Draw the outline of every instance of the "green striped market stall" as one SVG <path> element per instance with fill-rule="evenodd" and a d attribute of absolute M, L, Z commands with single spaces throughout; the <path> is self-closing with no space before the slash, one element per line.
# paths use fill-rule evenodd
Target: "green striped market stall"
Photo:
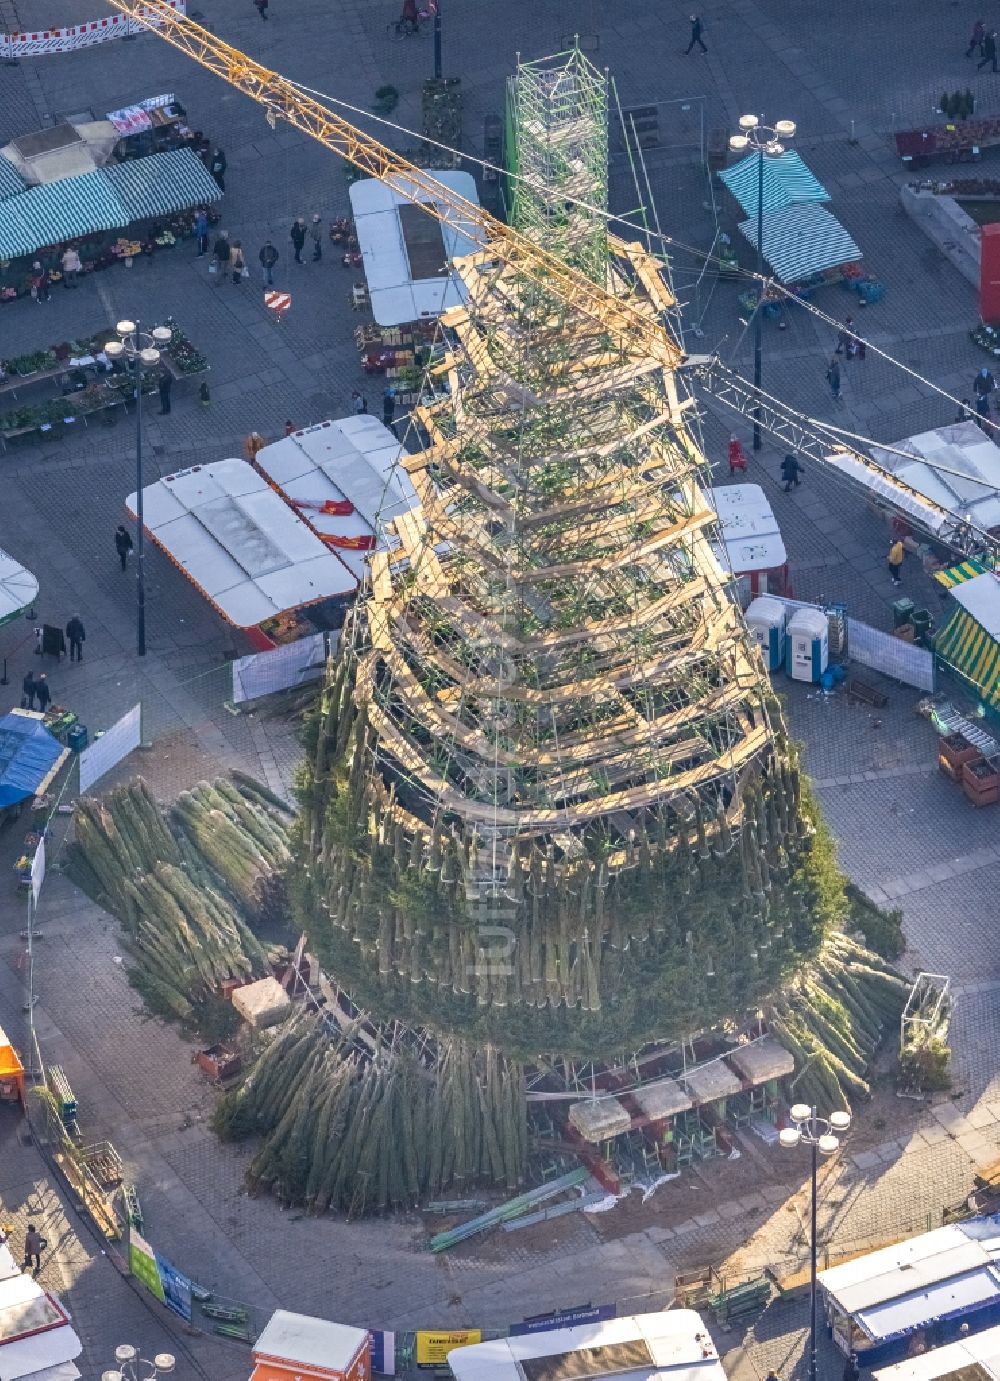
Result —
<path fill-rule="evenodd" d="M 937 574 L 937 580 L 948 588 L 955 605 L 954 610 L 935 638 L 935 652 L 937 657 L 973 687 L 984 704 L 995 713 L 1000 713 L 1000 580 L 994 573 L 982 569 L 976 561 L 968 561 Z"/>

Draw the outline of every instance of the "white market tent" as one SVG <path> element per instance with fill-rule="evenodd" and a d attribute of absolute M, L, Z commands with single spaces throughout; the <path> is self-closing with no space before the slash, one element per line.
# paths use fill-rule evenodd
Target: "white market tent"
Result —
<path fill-rule="evenodd" d="M 346 1373 L 361 1350 L 367 1347 L 369 1336 L 367 1330 L 280 1309 L 274 1312 L 252 1349 L 254 1360 L 261 1363 L 289 1364 L 293 1367 L 313 1374 Z"/>
<path fill-rule="evenodd" d="M 777 520 L 761 486 L 750 483 L 715 487 L 708 495 L 719 517 L 729 567 L 736 575 L 782 567 L 788 558 Z"/>
<path fill-rule="evenodd" d="M 986 531 L 1000 526 L 1000 449 L 975 423 L 967 421 L 937 428 L 893 443 L 894 450 L 871 446 L 871 457 L 889 475 L 882 477 L 843 452 L 827 457 L 833 466 L 871 490 L 873 494 L 919 522 L 926 530 L 946 536 L 953 523 L 931 505 L 947 509 L 957 523 L 970 521 Z M 918 494 L 908 494 L 892 482 L 895 476 Z M 926 496 L 930 503 L 921 502 L 920 495 Z"/>
<path fill-rule="evenodd" d="M 883 1352 L 942 1318 L 958 1319 L 1000 1305 L 1000 1217 L 978 1217 L 931 1231 L 820 1272 L 817 1278 L 832 1318 L 835 1338 L 844 1351 Z"/>
<path fill-rule="evenodd" d="M 960 1375 L 970 1381 L 1000 1381 L 1000 1327 L 993 1327 L 978 1333 L 970 1333 L 963 1338 L 912 1357 L 893 1365 L 873 1371 L 874 1381 L 936 1381 L 940 1378 Z"/>
<path fill-rule="evenodd" d="M 0 550 L 0 625 L 8 622 L 18 614 L 32 605 L 38 593 L 39 585 L 37 578 L 5 551 Z"/>
<path fill-rule="evenodd" d="M 82 1353 L 82 1343 L 69 1321 L 69 1316 L 56 1297 L 46 1293 L 31 1274 L 23 1273 L 8 1247 L 0 1241 L 0 1376 L 6 1381 L 79 1381 L 81 1374 L 73 1362 Z"/>
<path fill-rule="evenodd" d="M 375 537 L 377 550 L 388 549 L 384 525 L 419 502 L 408 475 L 398 461 L 404 450 L 391 432 L 375 417 L 366 414 L 321 422 L 261 448 L 254 462 L 320 536 L 351 538 Z M 337 554 L 361 582 L 366 577 L 369 552 L 337 548 Z M 345 501 L 354 506 L 351 514 L 324 513 L 323 506 Z"/>
<path fill-rule="evenodd" d="M 288 610 L 338 596 L 353 596 L 358 584 L 352 572 L 321 541 L 249 463 L 232 458 L 168 475 L 143 490 L 145 530 L 205 595 L 227 621 L 238 627 L 251 627 Z M 129 512 L 136 515 L 136 493 L 125 500 Z"/>
<path fill-rule="evenodd" d="M 448 1365 L 456 1381 L 540 1381 L 555 1381 L 569 1377 L 581 1381 L 613 1375 L 617 1381 L 708 1381 L 725 1381 L 725 1373 L 707 1328 L 696 1311 L 686 1309 L 673 1309 L 563 1328 L 546 1329 L 457 1348 L 448 1354 Z"/>
<path fill-rule="evenodd" d="M 371 307 L 376 323 L 384 328 L 433 317 L 465 301 L 464 291 L 447 269 L 451 260 L 474 253 L 483 245 L 481 231 L 470 221 L 454 227 L 422 209 L 396 188 L 411 187 L 404 175 L 393 175 L 391 182 L 362 178 L 351 185 L 349 194 L 365 270 Z M 474 205 L 480 204 L 473 176 L 463 172 L 434 170 L 430 175 Z"/>

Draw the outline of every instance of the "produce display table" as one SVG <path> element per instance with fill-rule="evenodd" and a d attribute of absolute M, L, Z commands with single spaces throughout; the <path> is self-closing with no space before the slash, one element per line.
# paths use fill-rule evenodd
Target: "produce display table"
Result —
<path fill-rule="evenodd" d="M 977 160 L 982 149 L 1000 144 L 1000 116 L 965 120 L 919 130 L 897 132 L 894 137 L 898 155 L 904 163 L 916 163 L 936 157 L 943 157 L 952 162 Z"/>

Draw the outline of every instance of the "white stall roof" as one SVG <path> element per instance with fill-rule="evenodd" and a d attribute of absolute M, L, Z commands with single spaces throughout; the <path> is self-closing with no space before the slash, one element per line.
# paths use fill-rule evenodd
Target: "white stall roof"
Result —
<path fill-rule="evenodd" d="M 414 192 L 408 197 L 399 190 L 413 185 L 399 173 L 386 181 L 362 178 L 351 185 L 349 192 L 374 318 L 381 327 L 439 316 L 443 311 L 462 304 L 466 298 L 458 281 L 446 271 L 449 261 L 476 252 L 483 244 L 481 232 L 471 220 L 456 226 L 435 219 L 429 212 L 413 207 Z M 471 174 L 436 170 L 426 173 L 474 205 L 479 205 L 477 189 Z M 431 198 L 430 205 L 441 205 Z"/>
<path fill-rule="evenodd" d="M 920 1327 L 933 1318 L 1000 1296 L 996 1264 L 1000 1255 L 1000 1218 L 979 1217 L 938 1229 L 820 1272 L 818 1279 L 825 1292 L 840 1309 L 855 1319 L 874 1339 Z"/>
<path fill-rule="evenodd" d="M 974 422 L 964 422 L 938 428 L 895 442 L 892 450 L 871 446 L 871 457 L 880 467 L 955 516 L 957 520 L 971 521 L 985 530 L 1000 526 L 1000 449 Z M 831 463 L 936 533 L 948 528 L 949 522 L 917 498 L 897 489 L 890 478 L 874 474 L 848 455 L 838 453 L 828 457 Z"/>
<path fill-rule="evenodd" d="M 873 1372 L 874 1381 L 931 1381 L 960 1374 L 972 1381 L 982 1375 L 974 1369 L 980 1366 L 988 1377 L 1000 1381 L 1000 1327 L 993 1327 L 958 1340 Z"/>
<path fill-rule="evenodd" d="M 305 1368 L 339 1371 L 346 1370 L 369 1337 L 366 1330 L 280 1309 L 275 1311 L 253 1347 L 254 1359 L 265 1358 L 283 1361 Z"/>
<path fill-rule="evenodd" d="M 5 1381 L 15 1381 L 53 1373 L 58 1381 L 74 1381 L 80 1374 L 71 1364 L 81 1353 L 83 1344 L 69 1322 L 68 1314 L 55 1297 L 48 1295 L 29 1273 L 8 1274 L 12 1256 L 8 1247 L 0 1245 L 0 1376 Z"/>
<path fill-rule="evenodd" d="M 417 497 L 407 473 L 397 462 L 404 451 L 390 430 L 375 417 L 367 414 L 323 422 L 295 433 L 259 450 L 255 463 L 299 510 L 306 521 L 320 534 L 348 537 L 375 535 L 379 550 L 387 548 L 383 525 L 417 504 Z M 366 575 L 368 552 L 338 549 L 338 555 L 360 580 Z M 354 505 L 354 513 L 343 515 L 322 513 L 322 505 L 345 500 Z"/>
<path fill-rule="evenodd" d="M 950 589 L 949 594 L 995 639 L 1000 641 L 1000 580 L 991 572 L 986 572 Z"/>
<path fill-rule="evenodd" d="M 736 576 L 783 566 L 787 557 L 778 522 L 761 486 L 750 483 L 715 487 L 709 494 L 720 520 L 729 565 Z"/>
<path fill-rule="evenodd" d="M 250 627 L 285 611 L 332 597 L 354 594 L 357 584 L 355 577 L 246 461 L 230 459 L 168 475 L 143 490 L 145 529 L 210 600 L 226 620 L 239 627 Z M 136 514 L 136 493 L 125 500 L 129 512 Z"/>
<path fill-rule="evenodd" d="M 33 603 L 38 593 L 39 583 L 35 576 L 7 553 L 0 549 L 0 624 L 7 622 Z"/>
<path fill-rule="evenodd" d="M 725 1373 L 702 1318 L 693 1310 L 677 1309 L 564 1328 L 558 1328 L 498 1339 L 456 1349 L 448 1354 L 448 1365 L 457 1381 L 525 1381 L 526 1372 L 536 1373 L 539 1360 L 551 1358 L 555 1365 L 568 1354 L 581 1354 L 575 1373 L 581 1381 L 614 1374 L 616 1381 L 648 1381 L 652 1378 L 668 1378 L 672 1381 L 725 1381 Z M 634 1364 L 622 1369 L 634 1352 Z"/>

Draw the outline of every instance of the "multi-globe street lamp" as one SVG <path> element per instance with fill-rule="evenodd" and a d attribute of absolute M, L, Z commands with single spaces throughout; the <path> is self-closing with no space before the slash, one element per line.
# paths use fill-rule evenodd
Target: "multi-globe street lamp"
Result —
<path fill-rule="evenodd" d="M 101 1381 L 153 1381 L 157 1378 L 171 1374 L 175 1370 L 176 1358 L 170 1353 L 157 1353 L 152 1360 L 141 1358 L 137 1348 L 130 1344 L 124 1343 L 115 1348 L 115 1358 L 118 1368 L 104 1370 L 101 1375 Z"/>
<path fill-rule="evenodd" d="M 134 382 L 136 406 L 136 452 L 137 540 L 136 545 L 137 569 L 137 655 L 146 656 L 144 554 L 143 470 L 142 453 L 142 387 L 144 371 L 159 365 L 162 349 L 171 341 L 171 331 L 168 327 L 157 326 L 147 333 L 141 332 L 137 322 L 125 319 L 118 322 L 116 328 L 119 339 L 109 341 L 105 346 L 105 354 L 113 361 L 123 361 L 128 365 Z"/>
<path fill-rule="evenodd" d="M 760 392 L 762 381 L 762 323 L 764 256 L 763 250 L 764 198 L 764 174 L 765 158 L 779 158 L 785 151 L 787 144 L 796 135 L 796 123 L 790 120 L 778 120 L 774 126 L 765 125 L 760 117 L 748 113 L 739 118 L 740 133 L 730 136 L 729 147 L 733 152 L 742 154 L 752 149 L 757 155 L 757 276 L 758 282 L 757 303 L 754 315 L 754 386 L 757 391 L 754 418 L 753 449 L 758 452 L 762 446 Z"/>
<path fill-rule="evenodd" d="M 845 1111 L 835 1111 L 827 1118 L 818 1117 L 816 1109 L 807 1104 L 801 1103 L 792 1106 L 789 1113 L 791 1124 L 779 1132 L 779 1144 L 784 1149 L 795 1149 L 804 1144 L 811 1148 L 811 1244 L 810 1307 L 810 1348 L 808 1370 L 809 1381 L 816 1381 L 817 1375 L 817 1168 L 819 1155 L 831 1156 L 839 1149 L 840 1139 L 851 1127 L 851 1114 Z"/>

